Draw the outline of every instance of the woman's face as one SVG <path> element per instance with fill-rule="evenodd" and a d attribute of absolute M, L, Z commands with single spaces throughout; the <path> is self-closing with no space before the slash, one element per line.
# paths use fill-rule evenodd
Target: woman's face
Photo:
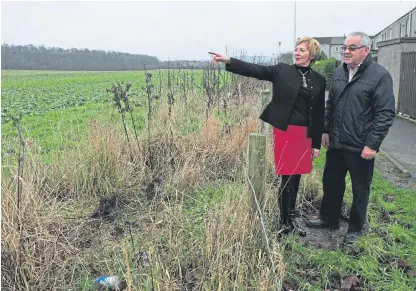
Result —
<path fill-rule="evenodd" d="M 308 66 L 312 60 L 311 57 L 309 49 L 307 48 L 307 44 L 304 42 L 296 46 L 294 53 L 295 64 L 301 66 Z"/>

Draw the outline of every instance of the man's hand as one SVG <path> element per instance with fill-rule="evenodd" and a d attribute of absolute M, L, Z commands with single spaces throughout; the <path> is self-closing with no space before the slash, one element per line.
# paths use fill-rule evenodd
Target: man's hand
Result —
<path fill-rule="evenodd" d="M 325 132 L 322 136 L 322 141 L 321 143 L 323 147 L 327 149 L 329 145 L 329 135 L 326 133 Z"/>
<path fill-rule="evenodd" d="M 374 150 L 366 146 L 365 146 L 362 151 L 361 157 L 364 159 L 369 160 L 373 159 L 375 158 L 377 153 L 376 150 Z"/>
<path fill-rule="evenodd" d="M 316 149 L 312 149 L 312 158 L 314 159 L 318 157 L 320 152 L 320 150 Z"/>

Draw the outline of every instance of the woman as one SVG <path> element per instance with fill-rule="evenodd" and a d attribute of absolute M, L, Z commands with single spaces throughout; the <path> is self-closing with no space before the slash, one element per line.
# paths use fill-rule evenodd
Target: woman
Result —
<path fill-rule="evenodd" d="M 321 146 L 321 139 L 323 131 L 324 121 L 326 81 L 324 77 L 311 69 L 311 63 L 319 58 L 321 50 L 319 42 L 310 37 L 298 38 L 294 52 L 294 64 L 290 65 L 280 62 L 276 65 L 266 66 L 245 62 L 234 58 L 210 52 L 213 56 L 213 61 L 226 64 L 226 70 L 233 73 L 262 80 L 273 82 L 273 92 L 272 99 L 260 116 L 261 120 L 273 126 L 275 168 L 276 174 L 281 176 L 281 182 L 279 200 L 281 233 L 287 234 L 291 231 L 295 231 L 302 236 L 306 236 L 306 232 L 295 222 L 295 206 L 301 175 L 310 173 L 312 169 L 312 159 L 318 157 Z"/>

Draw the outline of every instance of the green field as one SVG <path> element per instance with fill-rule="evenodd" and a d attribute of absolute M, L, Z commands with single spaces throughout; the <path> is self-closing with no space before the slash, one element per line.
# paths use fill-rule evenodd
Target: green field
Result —
<path fill-rule="evenodd" d="M 2 155 L 9 151 L 16 152 L 17 134 L 10 117 L 22 115 L 21 125 L 26 137 L 38 145 L 42 154 L 47 154 L 56 150 L 72 146 L 85 136 L 88 120 L 96 120 L 113 123 L 120 120 L 120 115 L 113 103 L 113 94 L 106 91 L 119 82 L 132 84 L 131 93 L 135 94 L 129 99 L 134 110 L 138 126 L 141 130 L 146 122 L 145 117 L 147 98 L 145 87 L 146 86 L 144 72 L 72 72 L 50 71 L 2 71 Z M 153 76 L 154 94 L 159 94 L 159 82 L 162 82 L 162 94 L 166 96 L 167 71 L 149 71 Z M 196 86 L 200 86 L 201 71 L 188 71 L 188 79 L 193 73 L 195 92 Z M 175 91 L 180 91 L 179 85 L 172 81 Z M 159 102 L 168 102 L 166 97 Z"/>
<path fill-rule="evenodd" d="M 106 92 L 105 88 L 110 88 L 112 83 L 119 81 L 132 82 L 136 86 L 144 84 L 144 79 L 139 77 L 139 73 L 135 72 L 121 72 L 117 73 L 111 72 L 50 72 L 34 71 L 36 72 L 24 71 L 7 71 L 2 73 L 2 115 L 16 111 L 25 115 L 35 115 L 44 114 L 54 110 L 67 108 L 84 105 L 90 103 L 96 103 L 108 100 L 109 96 Z M 3 117 L 3 123 L 9 120 Z"/>
<path fill-rule="evenodd" d="M 227 99 L 227 105 L 215 103 L 207 119 L 207 97 L 205 92 L 188 88 L 185 100 L 180 77 L 175 86 L 176 106 L 168 118 L 167 72 L 161 73 L 163 86 L 161 97 L 153 101 L 153 126 L 149 135 L 145 72 L 84 72 L 2 71 L 2 268 L 11 272 L 2 272 L 2 287 L 6 290 L 13 281 L 22 290 L 91 290 L 95 276 L 106 274 L 123 276 L 132 290 L 173 290 L 276 290 L 273 285 L 277 278 L 295 290 L 340 290 L 340 277 L 355 274 L 360 280 L 361 290 L 416 290 L 416 198 L 414 190 L 397 188 L 376 171 L 374 178 L 368 216 L 369 231 L 352 250 L 313 247 L 293 234 L 283 240 L 278 239 L 274 225 L 277 214 L 276 188 L 268 178 L 265 196 L 269 202 L 265 209 L 264 216 L 272 253 L 268 253 L 264 236 L 246 215 L 247 184 L 245 178 L 247 135 L 257 129 L 260 106 L 257 91 L 247 93 L 246 101 Z M 114 105 L 112 93 L 105 91 L 117 82 L 131 83 L 134 95 L 130 97 L 138 138 L 136 142 L 130 115 L 126 114 L 130 143 L 129 148 L 119 112 Z M 324 150 L 315 163 L 314 173 L 303 177 L 298 209 L 305 209 L 308 202 L 317 205 L 322 192 L 321 178 L 325 157 Z M 22 206 L 17 210 L 17 164 L 19 148 L 18 134 L 9 116 L 16 117 L 23 114 L 20 124 L 25 142 Z M 136 261 L 141 250 L 147 250 L 151 257 L 151 269 Z M 96 208 L 112 204 L 110 211 L 97 214 L 98 219 L 89 218 Z M 347 210 L 352 200 L 351 186 L 348 178 L 346 198 Z M 158 94 L 158 71 L 153 71 L 154 95 Z M 194 72 L 195 86 L 201 86 L 202 71 Z M 272 156 L 268 151 L 268 175 L 273 177 Z M 19 251 L 24 258 L 19 266 L 17 258 Z M 117 206 L 107 201 L 116 196 Z M 20 276 L 13 277 L 16 269 Z M 24 226 L 19 230 L 19 220 Z"/>

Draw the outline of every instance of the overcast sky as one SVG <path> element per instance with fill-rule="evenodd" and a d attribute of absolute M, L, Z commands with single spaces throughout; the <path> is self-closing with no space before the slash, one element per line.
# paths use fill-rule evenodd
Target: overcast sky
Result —
<path fill-rule="evenodd" d="M 204 59 L 209 57 L 206 51 L 213 50 L 221 53 L 225 51 L 225 46 L 233 50 L 244 50 L 247 55 L 259 55 L 270 56 L 277 51 L 279 40 L 281 44 L 281 52 L 292 50 L 294 41 L 294 2 L 286 1 L 262 2 L 248 2 L 244 1 L 222 2 L 213 1 L 165 2 L 160 1 L 114 2 L 101 1 L 85 2 L 73 1 L 63 2 L 59 1 L 29 2 L 1 1 L 1 42 L 11 44 L 27 44 L 51 46 L 111 50 L 155 56 L 162 60 L 189 59 Z M 367 2 L 341 1 L 320 2 L 310 1 L 296 3 L 296 36 L 342 36 L 352 31 L 359 30 L 374 35 L 416 6 L 416 1 Z"/>

